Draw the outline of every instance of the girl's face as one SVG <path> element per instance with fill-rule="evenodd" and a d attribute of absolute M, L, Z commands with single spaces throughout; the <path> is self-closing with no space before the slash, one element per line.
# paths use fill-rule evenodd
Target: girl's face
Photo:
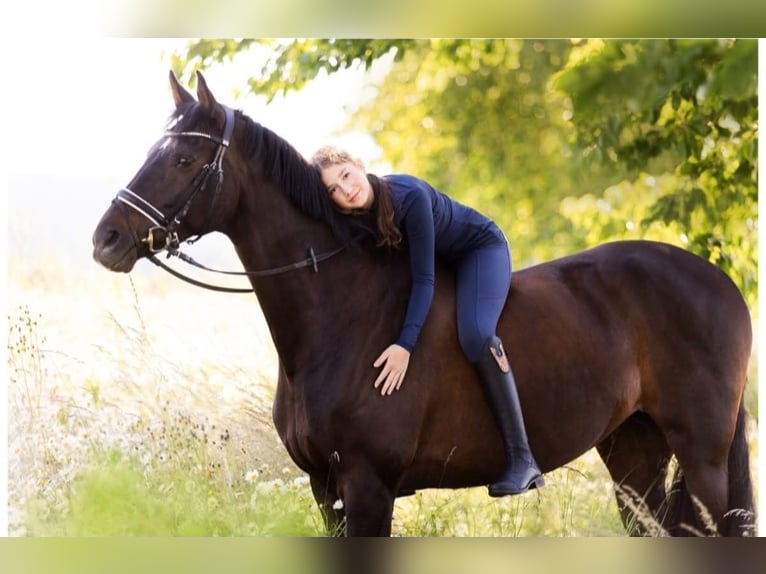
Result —
<path fill-rule="evenodd" d="M 372 187 L 367 178 L 363 164 L 355 162 L 345 162 L 324 167 L 321 171 L 321 178 L 329 193 L 332 200 L 342 211 L 361 210 L 369 209 L 372 205 L 374 197 Z"/>

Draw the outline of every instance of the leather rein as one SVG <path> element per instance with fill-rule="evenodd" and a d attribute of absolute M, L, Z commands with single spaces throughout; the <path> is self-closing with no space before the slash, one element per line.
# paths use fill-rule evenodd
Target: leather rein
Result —
<path fill-rule="evenodd" d="M 262 277 L 273 276 L 308 267 L 318 274 L 318 264 L 341 252 L 346 247 L 342 246 L 334 250 L 317 255 L 312 247 L 308 248 L 309 254 L 307 258 L 286 265 L 262 270 L 240 271 L 226 271 L 214 269 L 201 264 L 188 255 L 180 251 L 180 242 L 177 229 L 188 212 L 194 199 L 208 186 L 211 176 L 215 175 L 215 184 L 214 197 L 219 192 L 223 179 L 223 156 L 230 143 L 234 128 L 235 117 L 232 108 L 222 106 L 226 113 L 223 136 L 219 137 L 202 132 L 165 132 L 163 137 L 196 137 L 208 139 L 219 145 L 211 162 L 203 166 L 202 170 L 192 183 L 191 189 L 178 210 L 171 216 L 167 216 L 152 204 L 126 187 L 119 190 L 112 203 L 134 210 L 150 221 L 154 225 L 148 229 L 146 237 L 140 239 L 125 212 L 125 217 L 137 248 L 142 244 L 146 244 L 151 254 L 147 258 L 153 263 L 179 279 L 196 286 L 215 291 L 231 293 L 253 293 L 254 289 L 233 288 L 209 284 L 189 277 L 163 263 L 155 254 L 166 251 L 166 259 L 175 256 L 186 263 L 205 271 L 232 276 Z M 190 244 L 196 242 L 201 236 L 197 235 L 184 240 Z"/>

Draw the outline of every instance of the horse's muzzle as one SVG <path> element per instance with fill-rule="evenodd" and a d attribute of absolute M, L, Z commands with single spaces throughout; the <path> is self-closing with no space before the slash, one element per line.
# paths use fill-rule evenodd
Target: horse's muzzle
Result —
<path fill-rule="evenodd" d="M 138 258 L 137 249 L 132 240 L 120 233 L 117 229 L 102 225 L 99 225 L 94 232 L 92 240 L 93 244 L 93 259 L 111 271 L 128 273 L 132 270 Z"/>

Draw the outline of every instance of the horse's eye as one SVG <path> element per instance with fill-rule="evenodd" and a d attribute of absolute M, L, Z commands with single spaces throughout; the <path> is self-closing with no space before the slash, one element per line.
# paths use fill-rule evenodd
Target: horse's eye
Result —
<path fill-rule="evenodd" d="M 176 163 L 176 167 L 183 168 L 184 168 L 188 167 L 192 165 L 194 160 L 191 157 L 187 156 L 179 156 L 177 159 Z"/>

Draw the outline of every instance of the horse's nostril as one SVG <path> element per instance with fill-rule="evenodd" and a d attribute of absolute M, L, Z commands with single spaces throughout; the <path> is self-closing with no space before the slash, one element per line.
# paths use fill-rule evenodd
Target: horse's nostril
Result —
<path fill-rule="evenodd" d="M 102 245 L 104 249 L 105 248 L 109 248 L 115 245 L 119 241 L 120 237 L 120 233 L 114 229 L 110 229 L 105 233 Z"/>

